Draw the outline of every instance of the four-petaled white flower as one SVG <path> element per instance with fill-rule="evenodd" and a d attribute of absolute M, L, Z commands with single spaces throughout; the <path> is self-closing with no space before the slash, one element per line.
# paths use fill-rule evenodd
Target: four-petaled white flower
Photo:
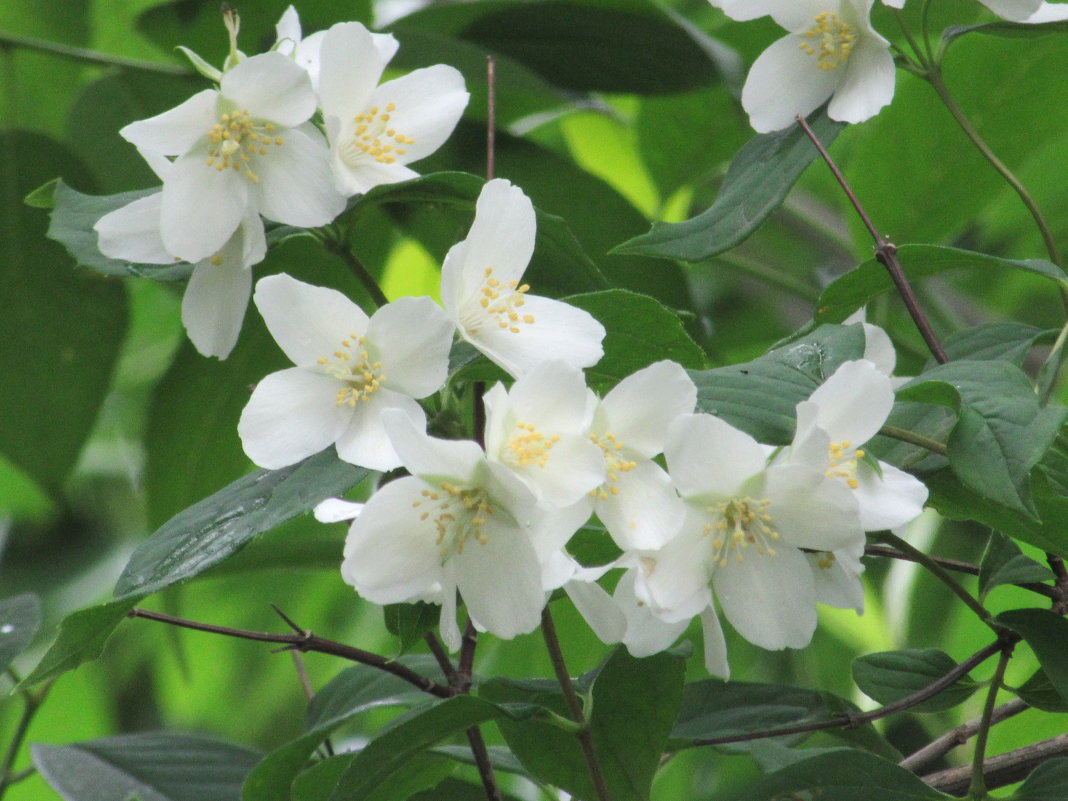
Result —
<path fill-rule="evenodd" d="M 345 195 L 363 193 L 377 185 L 394 183 L 416 177 L 417 173 L 405 165 L 423 158 L 437 150 L 453 131 L 469 99 L 462 75 L 453 67 L 442 64 L 420 69 L 378 86 L 378 81 L 393 51 L 357 22 L 334 24 L 322 39 L 319 60 L 318 92 L 331 149 L 331 162 L 337 189 Z"/>
<path fill-rule="evenodd" d="M 414 399 L 426 397 L 441 387 L 446 377 L 452 325 L 430 298 L 402 298 L 380 308 L 369 318 L 359 307 L 337 290 L 313 286 L 283 274 L 263 278 L 257 283 L 254 300 L 275 340 L 296 366 L 269 375 L 258 383 L 239 420 L 238 431 L 247 456 L 263 468 L 279 468 L 294 463 L 335 443 L 339 458 L 374 470 L 387 470 L 401 465 L 384 425 L 385 412 L 396 409 L 418 426 L 425 426 L 425 413 Z"/>
<path fill-rule="evenodd" d="M 441 297 L 446 311 L 456 324 L 460 336 L 516 378 L 547 358 L 557 358 L 579 368 L 595 365 L 603 355 L 604 327 L 586 311 L 556 300 L 527 294 L 529 286 L 520 282 L 535 248 L 536 216 L 528 196 L 503 178 L 486 182 L 477 201 L 475 217 L 467 239 L 451 247 L 442 266 Z"/>
<path fill-rule="evenodd" d="M 538 505 L 531 491 L 507 467 L 487 460 L 481 448 L 472 441 L 442 440 L 426 436 L 401 414 L 389 413 L 387 423 L 397 454 L 412 475 L 388 483 L 371 497 L 351 526 L 344 550 L 342 576 L 361 596 L 375 603 L 386 604 L 420 600 L 442 604 L 440 634 L 453 651 L 460 645 L 460 631 L 456 621 L 457 593 L 462 598 L 476 627 L 507 639 L 536 629 L 549 591 L 562 585 L 571 574 L 560 575 L 551 565 L 581 521 L 567 520 Z"/>
<path fill-rule="evenodd" d="M 742 91 L 742 102 L 754 129 L 760 132 L 775 131 L 792 125 L 797 115 L 806 116 L 829 99 L 828 114 L 832 119 L 854 123 L 870 118 L 891 101 L 894 92 L 895 70 L 888 42 L 872 28 L 869 17 L 874 0 L 710 0 L 732 18 L 746 20 L 768 15 L 790 33 L 766 49 L 752 65 Z"/>
<path fill-rule="evenodd" d="M 801 548 L 827 552 L 854 547 L 865 538 L 858 519 L 857 502 L 846 485 L 826 478 L 823 472 L 801 465 L 766 465 L 766 449 L 746 434 L 710 414 L 683 415 L 671 425 L 665 451 L 670 476 L 687 505 L 687 517 L 676 537 L 658 551 L 643 553 L 635 586 L 639 599 L 653 604 L 655 613 L 669 624 L 698 616 L 713 606 L 713 591 L 721 609 L 737 631 L 749 641 L 768 649 L 807 646 L 816 625 L 816 598 L 812 571 Z M 723 673 L 725 665 L 716 655 L 726 651 L 710 620 L 704 620 L 709 671 Z"/>
<path fill-rule="evenodd" d="M 316 99 L 307 73 L 282 53 L 268 53 L 247 58 L 223 74 L 219 90 L 205 89 L 178 106 L 159 115 L 127 125 L 119 132 L 142 151 L 176 158 L 164 179 L 161 203 L 161 236 L 166 251 L 179 259 L 196 263 L 219 252 L 250 211 L 277 222 L 303 227 L 321 226 L 333 220 L 344 208 L 345 200 L 332 186 L 327 150 L 317 129 L 307 123 L 316 110 Z"/>

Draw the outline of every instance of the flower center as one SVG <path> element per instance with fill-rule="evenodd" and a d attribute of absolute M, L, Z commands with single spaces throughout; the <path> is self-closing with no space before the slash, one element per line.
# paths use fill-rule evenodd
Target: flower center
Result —
<path fill-rule="evenodd" d="M 831 552 L 815 552 L 817 566 L 826 570 L 833 568 L 836 562 L 836 556 Z"/>
<path fill-rule="evenodd" d="M 517 280 L 510 280 L 506 286 L 493 276 L 493 267 L 486 267 L 483 281 L 477 293 L 479 310 L 474 310 L 473 314 L 466 315 L 465 326 L 469 333 L 479 330 L 488 317 L 496 322 L 498 327 L 519 334 L 521 324 L 531 325 L 536 321 L 534 315 L 521 313 L 519 310 L 525 305 L 524 294 L 531 288 L 526 284 L 520 285 Z"/>
<path fill-rule="evenodd" d="M 602 450 L 607 466 L 607 482 L 589 492 L 590 496 L 605 501 L 609 495 L 618 495 L 618 487 L 614 485 L 617 481 L 619 473 L 632 471 L 637 465 L 637 461 L 626 459 L 622 453 L 623 445 L 613 433 L 607 432 L 600 435 L 594 434 L 589 435 L 590 440 Z"/>
<path fill-rule="evenodd" d="M 259 177 L 252 168 L 254 157 L 267 155 L 272 146 L 276 147 L 284 144 L 284 137 L 274 135 L 275 127 L 273 123 L 263 123 L 253 122 L 247 109 L 222 114 L 217 122 L 208 133 L 210 144 L 206 164 L 220 172 L 230 169 L 244 174 L 247 179 L 254 183 L 259 183 Z"/>
<path fill-rule="evenodd" d="M 373 361 L 367 349 L 364 337 L 350 334 L 348 339 L 341 340 L 341 347 L 329 357 L 318 358 L 317 363 L 323 367 L 323 372 L 336 378 L 346 384 L 337 393 L 336 402 L 337 406 L 347 405 L 354 408 L 358 401 L 369 402 L 371 397 L 387 378 L 381 371 L 382 365 L 381 361 Z"/>
<path fill-rule="evenodd" d="M 851 489 L 857 489 L 858 483 L 856 476 L 859 459 L 864 459 L 865 453 L 862 449 L 851 449 L 851 442 L 847 439 L 839 443 L 831 442 L 829 446 L 829 466 L 825 473 L 828 478 L 843 478 Z"/>
<path fill-rule="evenodd" d="M 355 129 L 351 139 L 343 144 L 339 149 L 342 159 L 350 166 L 356 167 L 361 161 L 370 158 L 381 164 L 391 164 L 407 152 L 406 146 L 414 144 L 415 140 L 396 131 L 389 123 L 396 106 L 393 102 L 386 105 L 383 112 L 376 105 L 364 113 L 357 114 L 354 119 Z"/>
<path fill-rule="evenodd" d="M 815 55 L 818 67 L 823 70 L 834 69 L 847 61 L 857 39 L 853 26 L 841 21 L 836 13 L 823 12 L 816 17 L 814 26 L 805 31 L 802 35 L 804 39 L 799 46 L 807 55 Z"/>
<path fill-rule="evenodd" d="M 493 509 L 484 490 L 480 488 L 462 488 L 444 480 L 435 488 L 428 488 L 421 491 L 422 500 L 413 501 L 412 506 L 416 509 L 429 504 L 432 508 L 420 513 L 420 520 L 425 521 L 431 518 L 438 534 L 436 542 L 440 549 L 440 556 L 443 563 L 452 553 L 461 554 L 470 537 L 483 546 L 488 540 L 484 529 L 488 518 L 493 514 Z"/>
<path fill-rule="evenodd" d="M 546 436 L 538 432 L 534 424 L 517 421 L 515 427 L 515 432 L 508 442 L 506 458 L 513 466 L 524 467 L 532 464 L 542 468 L 547 464 L 552 447 L 560 439 L 559 435 Z"/>
<path fill-rule="evenodd" d="M 766 512 L 771 503 L 768 498 L 757 500 L 748 497 L 724 501 L 706 509 L 708 513 L 718 517 L 715 523 L 705 524 L 704 533 L 712 536 L 713 558 L 717 566 L 724 567 L 728 564 L 729 557 L 732 553 L 738 563 L 744 561 L 744 553 L 751 545 L 759 555 L 775 556 L 777 552 L 769 543 L 780 538 L 779 533 L 772 528 L 773 518 Z"/>

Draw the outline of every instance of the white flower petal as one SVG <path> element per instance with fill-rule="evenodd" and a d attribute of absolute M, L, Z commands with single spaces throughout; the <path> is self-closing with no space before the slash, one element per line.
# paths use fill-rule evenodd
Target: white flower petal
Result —
<path fill-rule="evenodd" d="M 295 51 L 302 38 L 302 31 L 298 13 L 293 5 L 289 5 L 276 24 L 276 37 L 277 51 L 287 55 Z"/>
<path fill-rule="evenodd" d="M 106 257 L 142 264 L 173 264 L 177 259 L 164 248 L 160 231 L 162 194 L 158 192 L 132 202 L 101 217 L 93 227 L 98 235 L 98 247 Z"/>
<path fill-rule="evenodd" d="M 253 119 L 268 120 L 286 128 L 292 128 L 306 121 L 314 114 L 316 107 L 316 98 L 307 72 L 282 53 L 268 52 L 245 59 L 223 74 L 220 84 L 221 95 L 241 110 L 247 110 Z"/>
<path fill-rule="evenodd" d="M 576 609 L 601 641 L 610 644 L 622 641 L 627 628 L 627 620 L 621 607 L 596 581 L 587 581 L 579 579 L 573 579 L 564 584 L 563 589 L 574 604 Z"/>
<path fill-rule="evenodd" d="M 425 477 L 432 482 L 443 479 L 455 481 L 468 482 L 473 480 L 478 469 L 484 462 L 483 450 L 474 442 L 465 440 L 445 440 L 427 436 L 412 419 L 402 412 L 387 410 L 383 412 L 383 421 L 394 448 L 404 465 L 412 474 Z"/>
<path fill-rule="evenodd" d="M 685 516 L 685 504 L 678 496 L 669 477 L 659 465 L 649 460 L 641 460 L 632 470 L 618 473 L 617 480 L 607 485 L 605 498 L 597 496 L 595 507 L 597 515 L 619 547 L 624 550 L 648 550 L 662 547 L 676 534 Z"/>
<path fill-rule="evenodd" d="M 240 333 L 252 286 L 252 272 L 242 261 L 240 250 L 240 236 L 238 242 L 224 247 L 218 265 L 211 259 L 202 261 L 195 266 L 183 296 L 181 318 L 189 338 L 201 355 L 225 359 L 233 349 Z"/>
<path fill-rule="evenodd" d="M 367 328 L 367 339 L 372 343 L 382 364 L 386 384 L 391 388 L 415 398 L 422 398 L 436 391 L 444 384 L 448 370 L 449 354 L 453 338 L 453 326 L 442 310 L 431 299 L 424 297 L 405 297 L 381 307 L 372 315 Z"/>
<path fill-rule="evenodd" d="M 797 419 L 794 438 L 789 450 L 783 453 L 789 463 L 804 465 L 818 471 L 826 471 L 830 463 L 830 437 L 827 431 L 819 425 L 819 407 L 813 401 L 802 401 L 795 406 Z"/>
<path fill-rule="evenodd" d="M 894 392 L 889 377 L 879 371 L 873 363 L 863 360 L 845 362 L 810 396 L 809 401 L 818 407 L 816 424 L 826 431 L 833 442 L 840 443 L 847 441 L 855 448 L 861 446 L 878 433 L 891 411 L 894 403 Z"/>
<path fill-rule="evenodd" d="M 665 360 L 646 367 L 623 379 L 603 399 L 597 413 L 597 431 L 610 431 L 628 448 L 650 459 L 662 451 L 670 423 L 677 417 L 694 412 L 697 391 L 693 381 L 682 367 L 673 361 Z"/>
<path fill-rule="evenodd" d="M 670 425 L 664 451 L 671 477 L 680 494 L 685 498 L 706 494 L 718 498 L 730 498 L 746 480 L 762 471 L 766 461 L 765 451 L 752 437 L 714 416 L 702 413 L 680 416 Z"/>
<path fill-rule="evenodd" d="M 368 318 L 358 306 L 337 290 L 306 284 L 284 273 L 263 278 L 256 283 L 254 301 L 272 335 L 288 358 L 297 365 L 311 367 L 315 366 L 319 358 L 328 356 L 342 346 L 342 341 L 363 336 L 367 330 Z M 335 381 L 335 392 L 339 385 Z"/>
<path fill-rule="evenodd" d="M 533 423 L 548 432 L 582 433 L 589 424 L 588 405 L 588 392 L 584 375 L 580 369 L 549 355 L 516 381 L 508 393 L 512 409 L 517 420 Z"/>
<path fill-rule="evenodd" d="M 727 680 L 730 676 L 730 671 L 727 659 L 726 642 L 718 616 L 714 608 L 711 605 L 702 612 L 700 617 L 703 637 L 703 652 L 706 669 L 710 674 Z"/>
<path fill-rule="evenodd" d="M 249 182 L 244 176 L 231 170 L 218 171 L 206 164 L 203 155 L 194 151 L 175 162 L 162 191 L 161 218 L 161 233 L 163 244 L 167 251 L 184 260 L 195 263 L 215 255 L 224 246 L 240 225 L 246 212 Z"/>
<path fill-rule="evenodd" d="M 800 49 L 805 39 L 796 35 L 788 35 L 769 46 L 752 65 L 742 91 L 742 105 L 749 115 L 752 127 L 757 131 L 763 133 L 779 130 L 794 124 L 796 115 L 806 116 L 830 97 L 841 79 L 840 70 L 822 70 L 818 68 L 816 58 Z"/>
<path fill-rule="evenodd" d="M 482 285 L 486 269 L 492 268 L 494 276 L 505 288 L 510 280 L 520 280 L 533 254 L 536 230 L 536 219 L 532 203 L 520 188 L 503 179 L 494 179 L 485 184 L 476 203 L 475 218 L 466 241 L 462 269 L 465 287 L 478 287 Z"/>
<path fill-rule="evenodd" d="M 337 380 L 298 368 L 290 368 L 269 375 L 258 383 L 238 422 L 238 431 L 245 452 L 253 462 L 262 467 L 276 469 L 293 464 L 332 445 L 348 423 L 349 409 L 336 406 Z"/>
<path fill-rule="evenodd" d="M 732 625 L 746 640 L 767 649 L 776 650 L 786 647 L 801 648 L 810 642 L 817 621 L 812 573 L 806 558 L 795 548 L 785 546 L 777 549 L 776 555 L 762 554 L 749 550 L 742 560 L 730 559 L 726 566 L 717 566 L 713 578 L 716 595 L 725 616 Z"/>
<path fill-rule="evenodd" d="M 828 108 L 828 115 L 831 119 L 852 123 L 858 123 L 871 118 L 892 101 L 895 87 L 896 69 L 887 42 L 868 36 L 861 36 L 850 56 L 840 83 L 836 88 Z"/>
<path fill-rule="evenodd" d="M 860 508 L 860 522 L 865 531 L 878 531 L 895 529 L 913 520 L 921 514 L 929 492 L 921 481 L 891 465 L 880 461 L 881 479 L 871 467 L 864 463 L 858 464 L 857 475 L 858 487 L 853 491 Z"/>
<path fill-rule="evenodd" d="M 984 5 L 996 14 L 1008 20 L 1020 22 L 1025 21 L 1040 10 L 1043 4 L 1040 0 L 980 0 Z"/>
<path fill-rule="evenodd" d="M 258 209 L 267 219 L 299 227 L 314 227 L 327 224 L 345 209 L 345 199 L 334 187 L 329 161 L 329 154 L 324 144 L 301 130 L 290 129 L 283 135 L 284 144 L 272 147 L 268 155 L 260 157 L 254 164 L 259 180 L 249 187 Z"/>
<path fill-rule="evenodd" d="M 319 95 L 324 114 L 338 118 L 348 125 L 356 114 L 367 111 L 371 94 L 377 85 L 387 60 L 383 56 L 369 32 L 362 24 L 355 22 L 337 23 L 328 30 L 323 38 L 320 51 Z"/>
<path fill-rule="evenodd" d="M 338 498 L 327 498 L 314 507 L 313 512 L 316 521 L 324 523 L 332 523 L 352 520 L 359 516 L 366 504 L 359 502 L 353 502 Z"/>
<path fill-rule="evenodd" d="M 605 481 L 605 463 L 601 450 L 585 437 L 563 434 L 547 452 L 546 464 L 531 463 L 521 466 L 505 462 L 534 489 L 539 498 L 554 507 L 566 507 L 577 502 Z"/>
<path fill-rule="evenodd" d="M 469 100 L 462 74 L 453 67 L 441 64 L 416 70 L 402 77 L 387 82 L 376 88 L 371 96 L 370 105 L 381 109 L 391 105 L 395 107 L 390 113 L 389 127 L 412 142 L 394 144 L 394 154 L 398 162 L 405 164 L 421 159 L 439 149 L 454 130 Z"/>
<path fill-rule="evenodd" d="M 209 131 L 216 121 L 216 103 L 220 93 L 211 89 L 206 89 L 194 95 L 178 106 L 153 117 L 128 124 L 118 132 L 139 149 L 167 156 L 179 156 L 189 151 L 198 141 L 206 138 Z"/>
<path fill-rule="evenodd" d="M 425 415 L 419 404 L 407 396 L 382 387 L 369 397 L 369 402 L 358 402 L 352 412 L 349 424 L 343 433 L 339 435 L 336 444 L 338 456 L 343 460 L 366 468 L 381 471 L 389 470 L 401 466 L 401 461 L 392 444 L 384 415 L 394 410 L 405 415 L 418 429 L 425 430 Z"/>
<path fill-rule="evenodd" d="M 780 534 L 784 541 L 800 548 L 807 548 L 819 551 L 831 551 L 852 546 L 864 540 L 864 533 L 860 525 L 858 501 L 845 483 L 828 478 L 821 472 L 799 465 L 775 465 L 767 470 L 766 496 L 772 501 L 767 510 L 773 520 L 769 525 Z"/>
<path fill-rule="evenodd" d="M 862 545 L 858 553 L 843 549 L 833 553 L 805 553 L 813 574 L 816 601 L 836 608 L 853 609 L 859 614 L 863 613 L 864 605 L 864 589 L 860 579 L 864 569 L 859 557 L 863 552 Z"/>
<path fill-rule="evenodd" d="M 1055 3 L 1043 2 L 1039 8 L 1032 15 L 1021 21 L 1028 24 L 1039 24 L 1065 20 L 1068 19 L 1068 3 Z"/>
<path fill-rule="evenodd" d="M 703 520 L 694 514 L 694 524 L 688 523 L 679 534 L 658 551 L 643 558 L 644 589 L 662 619 L 671 622 L 690 619 L 711 603 L 712 596 L 709 584 L 711 573 L 711 543 L 703 531 Z"/>

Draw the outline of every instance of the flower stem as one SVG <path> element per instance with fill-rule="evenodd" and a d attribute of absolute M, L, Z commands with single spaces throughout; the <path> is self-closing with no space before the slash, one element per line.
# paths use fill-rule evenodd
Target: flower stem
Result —
<path fill-rule="evenodd" d="M 111 66 L 170 75 L 191 77 L 195 75 L 193 71 L 181 66 L 129 58 L 30 37 L 0 32 L 0 48 L 7 49 L 18 48 L 42 52 L 78 62 L 101 66 Z"/>
<path fill-rule="evenodd" d="M 1004 643 L 990 686 L 976 735 L 975 748 L 973 759 L 969 797 L 975 801 L 982 801 L 988 797 L 984 771 L 985 750 L 996 704 L 996 699 L 1002 683 L 1007 665 L 1013 651 L 1013 643 Z"/>
<path fill-rule="evenodd" d="M 946 456 L 947 452 L 946 446 L 942 443 L 935 440 L 899 427 L 884 425 L 878 433 L 883 436 L 916 445 L 939 455 Z"/>
<path fill-rule="evenodd" d="M 572 717 L 581 727 L 577 734 L 592 782 L 596 792 L 598 801 L 609 801 L 609 796 L 593 741 L 591 729 L 584 713 L 582 704 L 576 693 L 564 660 L 550 610 L 547 605 L 542 612 L 542 623 L 541 628 L 555 673 Z"/>
<path fill-rule="evenodd" d="M 352 251 L 343 237 L 334 233 L 323 238 L 326 248 L 344 261 L 354 275 L 364 287 L 377 307 L 385 306 L 389 302 L 381 288 L 362 262 Z"/>

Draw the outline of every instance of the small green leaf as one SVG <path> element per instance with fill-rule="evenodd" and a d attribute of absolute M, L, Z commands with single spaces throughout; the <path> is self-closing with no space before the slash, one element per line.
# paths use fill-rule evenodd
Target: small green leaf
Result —
<path fill-rule="evenodd" d="M 216 83 L 220 82 L 222 78 L 222 72 L 208 62 L 202 57 L 189 48 L 183 46 L 179 46 L 175 48 L 186 57 L 197 72 L 204 77 Z"/>
<path fill-rule="evenodd" d="M 775 349 L 750 362 L 690 374 L 698 388 L 697 409 L 718 416 L 764 443 L 787 444 L 793 437 L 796 415 L 796 404 L 807 399 L 843 362 L 864 357 L 865 338 L 861 325 L 845 326 L 822 326 L 808 335 Z"/>
<path fill-rule="evenodd" d="M 385 625 L 390 633 L 400 638 L 400 653 L 406 653 L 417 643 L 423 642 L 426 633 L 435 629 L 439 622 L 441 609 L 439 605 L 420 602 L 414 603 L 402 603 L 386 605 L 383 609 Z"/>
<path fill-rule="evenodd" d="M 325 498 L 342 494 L 365 477 L 369 471 L 341 461 L 330 448 L 293 466 L 277 470 L 259 470 L 242 478 L 172 518 L 134 551 L 116 585 L 116 598 L 142 597 L 197 575 L 232 555 L 254 537 L 308 511 Z"/>
<path fill-rule="evenodd" d="M 1019 609 L 1003 612 L 994 618 L 994 622 L 1012 630 L 1021 635 L 1034 652 L 1049 681 L 1064 700 L 1068 701 L 1068 650 L 1065 646 L 1068 641 L 1068 620 L 1051 611 L 1042 609 Z"/>
<path fill-rule="evenodd" d="M 732 162 L 714 204 L 698 216 L 681 223 L 655 223 L 650 231 L 616 246 L 612 253 L 641 255 L 693 262 L 719 254 L 742 242 L 780 205 L 794 184 L 812 161 L 818 156 L 818 152 L 798 125 L 782 131 L 759 135 L 746 143 Z M 824 145 L 829 145 L 844 126 L 829 119 L 821 110 L 808 123 Z"/>
<path fill-rule="evenodd" d="M 1038 259 L 1018 260 L 1004 259 L 981 253 L 946 247 L 927 245 L 903 245 L 897 248 L 897 255 L 907 278 L 913 282 L 951 270 L 1014 270 L 1041 276 L 1052 280 L 1068 289 L 1068 277 L 1060 268 L 1048 261 Z M 817 303 L 816 323 L 840 322 L 879 295 L 896 290 L 886 268 L 873 257 L 826 286 Z"/>
<path fill-rule="evenodd" d="M 980 601 L 995 587 L 1006 584 L 1037 583 L 1051 580 L 1053 575 L 1049 568 L 1024 555 L 1014 541 L 995 531 L 991 535 L 981 561 L 979 575 Z"/>
<path fill-rule="evenodd" d="M 167 732 L 152 732 L 117 736 L 64 746 L 34 744 L 31 748 L 34 764 L 51 786 L 65 798 L 80 801 L 112 801 L 135 798 L 145 801 L 238 801 L 242 779 L 260 757 L 259 753 L 227 743 L 203 737 Z"/>
<path fill-rule="evenodd" d="M 57 187 L 61 182 L 61 178 L 55 178 L 40 186 L 26 195 L 23 201 L 25 205 L 34 208 L 49 210 L 54 208 L 54 198 Z"/>
<path fill-rule="evenodd" d="M 72 613 L 62 621 L 56 639 L 32 673 L 24 680 L 23 685 L 29 686 L 54 678 L 100 656 L 110 635 L 136 603 L 136 598 L 110 602 Z"/>
<path fill-rule="evenodd" d="M 855 659 L 852 664 L 852 671 L 855 682 L 865 694 L 882 704 L 893 703 L 927 687 L 954 669 L 958 665 L 950 656 L 937 649 L 903 650 L 869 654 Z M 914 712 L 938 712 L 953 708 L 963 702 L 975 692 L 978 686 L 969 676 L 964 676 L 945 690 L 932 698 L 910 708 Z"/>
<path fill-rule="evenodd" d="M 1034 769 L 1011 797 L 1011 801 L 1062 801 L 1068 797 L 1068 758 L 1061 757 L 1044 762 Z"/>
<path fill-rule="evenodd" d="M 0 600 L 0 673 L 4 672 L 16 657 L 31 643 L 41 624 L 41 612 L 40 601 L 36 595 L 27 593 Z"/>
<path fill-rule="evenodd" d="M 1058 693 L 1043 670 L 1039 668 L 1026 682 L 1015 690 L 1016 694 L 1024 701 L 1031 706 L 1044 711 L 1060 713 L 1068 712 L 1068 701 Z"/>

